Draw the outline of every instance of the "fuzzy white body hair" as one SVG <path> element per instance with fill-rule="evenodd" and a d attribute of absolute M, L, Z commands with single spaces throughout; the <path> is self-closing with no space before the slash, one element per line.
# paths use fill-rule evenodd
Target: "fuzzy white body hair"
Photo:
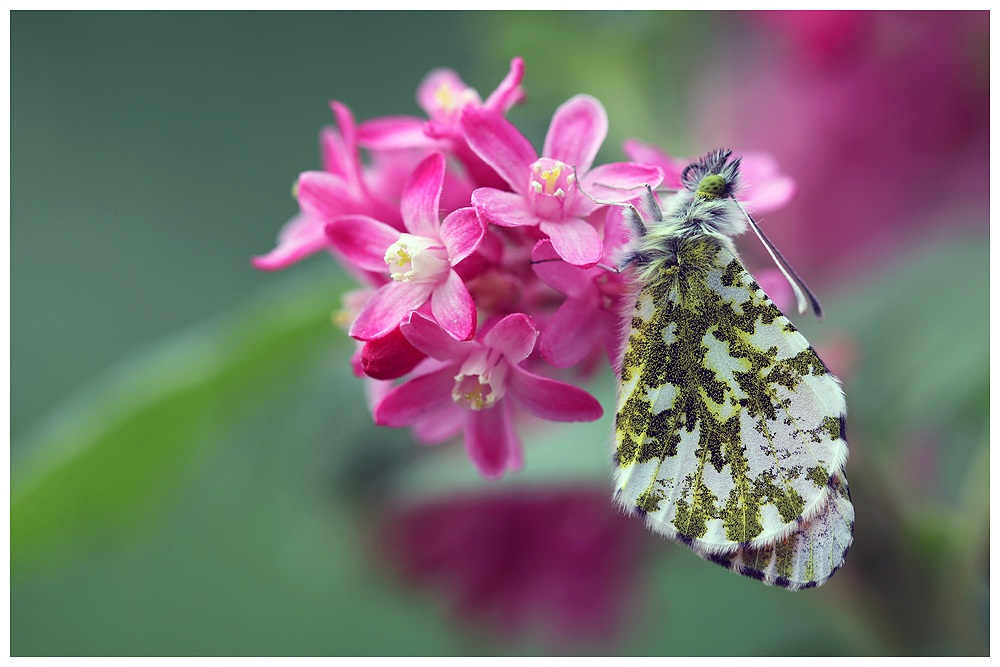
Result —
<path fill-rule="evenodd" d="M 639 281 L 644 282 L 658 274 L 663 267 L 663 263 L 672 264 L 676 262 L 676 249 L 679 241 L 694 236 L 709 236 L 718 240 L 729 252 L 738 257 L 732 238 L 741 234 L 749 228 L 746 216 L 731 196 L 740 190 L 739 159 L 729 161 L 730 151 L 719 150 L 708 154 L 699 161 L 688 166 L 682 174 L 683 187 L 660 208 L 652 197 L 645 203 L 653 218 L 639 225 L 645 229 L 634 245 L 631 255 L 639 264 Z M 713 174 L 721 175 L 724 186 L 718 193 L 708 194 L 698 190 L 702 179 Z"/>
<path fill-rule="evenodd" d="M 706 200 L 692 192 L 683 191 L 668 200 L 660 220 L 650 221 L 645 234 L 638 239 L 635 254 L 640 257 L 639 281 L 644 282 L 661 272 L 663 263 L 675 264 L 677 242 L 688 237 L 701 235 L 715 237 L 729 252 L 738 257 L 732 238 L 746 231 L 748 226 L 745 216 L 731 199 Z"/>

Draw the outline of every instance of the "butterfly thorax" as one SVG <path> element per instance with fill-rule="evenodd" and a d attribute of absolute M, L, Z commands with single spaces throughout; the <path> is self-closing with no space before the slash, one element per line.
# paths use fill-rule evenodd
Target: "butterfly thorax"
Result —
<path fill-rule="evenodd" d="M 690 241 L 703 237 L 712 238 L 731 253 L 737 255 L 731 238 L 746 231 L 747 222 L 733 201 L 727 198 L 705 198 L 696 192 L 684 189 L 667 202 L 661 220 L 650 222 L 645 235 L 640 239 L 637 253 L 642 259 L 639 268 L 639 279 L 643 282 L 656 278 L 672 267 L 684 262 L 684 255 L 679 252 L 682 247 L 690 247 Z"/>
<path fill-rule="evenodd" d="M 640 239 L 635 255 L 639 258 L 639 279 L 644 282 L 659 276 L 683 260 L 678 251 L 686 240 L 701 237 L 713 238 L 733 255 L 737 254 L 730 238 L 745 232 L 748 226 L 745 216 L 733 198 L 740 187 L 740 159 L 730 160 L 730 151 L 715 151 L 686 167 L 681 176 L 682 187 L 675 195 L 667 199 L 661 212 L 648 222 L 644 235 Z"/>

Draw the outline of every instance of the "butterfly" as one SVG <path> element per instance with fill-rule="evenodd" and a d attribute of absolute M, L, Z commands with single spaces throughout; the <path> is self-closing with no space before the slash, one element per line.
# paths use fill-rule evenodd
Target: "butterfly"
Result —
<path fill-rule="evenodd" d="M 640 238 L 623 263 L 634 265 L 633 289 L 623 313 L 624 342 L 616 369 L 619 380 L 613 456 L 614 498 L 627 514 L 640 515 L 651 530 L 686 544 L 702 557 L 768 584 L 795 590 L 822 585 L 840 568 L 853 539 L 854 513 L 845 472 L 848 450 L 845 431 L 846 403 L 839 383 L 806 340 L 761 289 L 742 264 L 731 239 L 751 226 L 794 289 L 801 313 L 809 302 L 818 317 L 822 314 L 817 300 L 766 238 L 735 197 L 740 185 L 740 159 L 732 159 L 730 150 L 710 152 L 683 170 L 681 189 L 659 206 L 649 187 L 644 198 L 645 216 L 633 204 L 628 211 Z"/>

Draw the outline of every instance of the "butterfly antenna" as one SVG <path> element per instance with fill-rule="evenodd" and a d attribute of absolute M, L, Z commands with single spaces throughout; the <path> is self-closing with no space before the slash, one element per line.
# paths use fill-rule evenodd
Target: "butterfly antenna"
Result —
<path fill-rule="evenodd" d="M 576 169 L 574 167 L 574 181 L 579 191 L 592 201 L 601 205 L 608 205 L 623 208 L 629 208 L 631 215 L 631 223 L 634 230 L 639 236 L 644 236 L 647 232 L 646 227 L 641 214 L 634 204 L 627 202 L 623 202 L 597 199 L 584 190 L 577 175 Z M 647 192 L 645 196 L 647 206 L 651 205 L 650 209 L 657 220 L 661 218 L 660 209 L 656 203 L 649 185 L 645 185 Z"/>
<path fill-rule="evenodd" d="M 597 182 L 595 185 L 615 190 L 619 190 L 627 192 L 644 188 L 650 188 L 650 186 L 646 184 L 638 185 L 627 187 L 618 186 Z M 674 188 L 656 188 L 652 191 L 656 194 L 675 194 L 681 191 L 680 189 Z"/>
<path fill-rule="evenodd" d="M 746 217 L 755 233 L 767 250 L 775 263 L 791 286 L 796 297 L 798 310 L 800 314 L 805 312 L 810 305 L 818 320 L 822 320 L 822 309 L 817 299 L 805 283 L 788 263 L 773 244 L 769 240 L 756 223 L 736 198 L 729 195 Z"/>

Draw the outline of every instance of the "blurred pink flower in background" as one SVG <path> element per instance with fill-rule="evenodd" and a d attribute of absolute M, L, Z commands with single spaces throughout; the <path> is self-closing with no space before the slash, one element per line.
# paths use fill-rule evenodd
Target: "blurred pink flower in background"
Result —
<path fill-rule="evenodd" d="M 628 625 L 637 576 L 642 571 L 641 554 L 645 533 L 640 523 L 628 520 L 610 505 L 606 489 L 571 488 L 557 491 L 513 491 L 450 497 L 394 511 L 384 525 L 383 539 L 389 559 L 414 583 L 444 588 L 453 602 L 455 615 L 467 622 L 475 621 L 505 633 L 531 632 L 563 641 L 607 642 Z"/>
<path fill-rule="evenodd" d="M 766 147 L 798 182 L 800 192 L 786 211 L 767 220 L 767 232 L 793 264 L 831 275 L 864 259 L 878 259 L 933 227 L 971 227 L 985 233 L 988 218 L 989 150 L 989 12 L 801 12 L 749 12 L 739 29 L 754 48 L 745 48 L 736 35 L 740 59 L 726 58 L 725 67 L 733 72 L 732 81 L 708 76 L 712 86 L 704 90 L 699 134 L 712 143 Z"/>

